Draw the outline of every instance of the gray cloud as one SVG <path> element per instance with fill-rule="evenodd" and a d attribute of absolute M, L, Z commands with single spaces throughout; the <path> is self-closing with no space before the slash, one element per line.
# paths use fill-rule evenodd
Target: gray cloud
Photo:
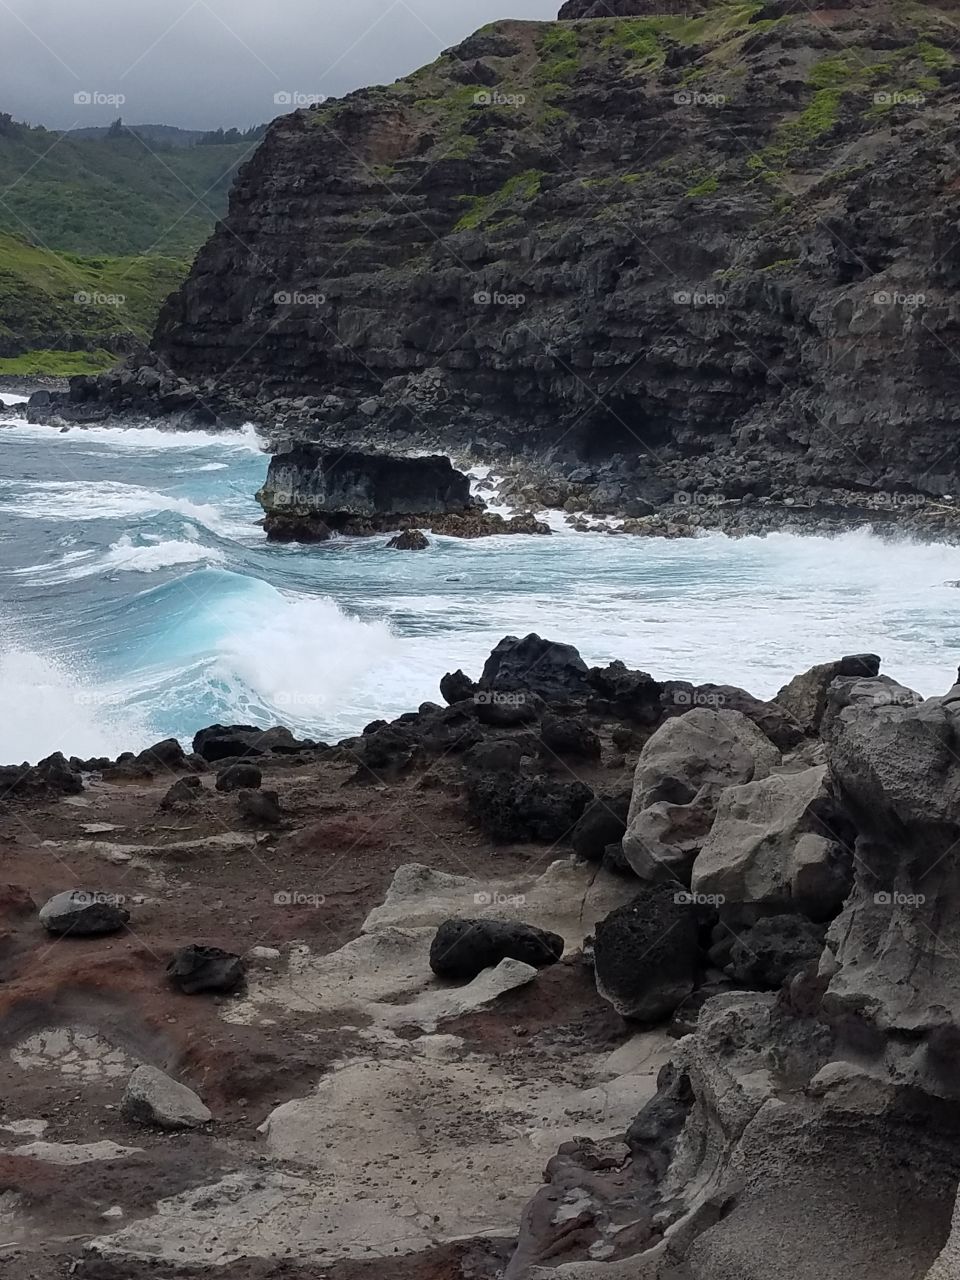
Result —
<path fill-rule="evenodd" d="M 120 113 L 128 123 L 167 123 L 187 128 L 244 127 L 270 119 L 286 108 L 275 106 L 275 93 L 284 92 L 337 96 L 366 84 L 390 82 L 427 62 L 477 28 L 497 18 L 546 19 L 555 17 L 561 0 L 409 0 L 161 0 L 0 0 L 0 111 L 56 129 L 108 123 Z M 76 104 L 77 93 L 100 95 L 93 104 Z"/>

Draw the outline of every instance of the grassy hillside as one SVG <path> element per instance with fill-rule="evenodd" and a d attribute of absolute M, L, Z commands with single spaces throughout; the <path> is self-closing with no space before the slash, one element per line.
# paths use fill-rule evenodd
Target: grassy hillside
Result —
<path fill-rule="evenodd" d="M 103 137 L 84 138 L 27 127 L 0 113 L 0 373 L 76 373 L 106 367 L 136 339 L 148 339 L 163 299 L 182 281 L 197 250 L 226 211 L 227 194 L 236 170 L 256 144 L 253 138 L 229 144 L 174 146 L 118 128 Z"/>
<path fill-rule="evenodd" d="M 22 239 L 0 232 L 0 372 L 80 372 L 109 365 L 114 353 L 149 337 L 159 305 L 187 273 L 190 260 L 153 255 L 85 257 L 68 253 L 60 254 L 34 246 Z"/>

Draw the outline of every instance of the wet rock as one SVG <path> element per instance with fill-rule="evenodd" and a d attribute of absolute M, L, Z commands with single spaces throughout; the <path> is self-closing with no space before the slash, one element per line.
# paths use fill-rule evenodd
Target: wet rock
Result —
<path fill-rule="evenodd" d="M 567 756 L 588 760 L 599 759 L 601 752 L 601 745 L 599 737 L 582 718 L 552 714 L 545 714 L 540 723 L 540 741 L 545 755 Z"/>
<path fill-rule="evenodd" d="M 511 780 L 501 775 L 484 774 L 468 780 L 467 794 L 469 811 L 484 832 L 497 841 L 559 841 L 570 837 L 573 829 L 593 795 L 592 791 L 580 782 L 567 783 L 540 776 Z"/>
<path fill-rule="evenodd" d="M 237 804 L 241 818 L 246 822 L 259 827 L 269 827 L 281 825 L 283 818 L 278 793 L 273 790 L 238 790 L 237 795 Z"/>
<path fill-rule="evenodd" d="M 212 1114 L 197 1095 L 186 1086 L 176 1081 L 155 1067 L 144 1065 L 135 1070 L 128 1081 L 121 1105 L 122 1114 L 128 1119 L 137 1123 L 171 1131 L 198 1128 L 213 1119 Z"/>
<path fill-rule="evenodd" d="M 244 978 L 244 964 L 241 957 L 218 948 L 192 944 L 177 950 L 167 967 L 167 974 L 172 983 L 186 994 L 196 994 L 202 992 L 228 992 L 234 990 Z"/>
<path fill-rule="evenodd" d="M 765 777 L 780 760 L 780 753 L 755 724 L 740 712 L 701 707 L 665 721 L 644 745 L 636 770 L 628 826 L 623 842 L 624 856 L 641 879 L 689 881 L 694 860 L 711 827 L 722 791 L 728 786 Z"/>
<path fill-rule="evenodd" d="M 417 529 L 408 529 L 388 540 L 387 547 L 402 550 L 418 550 L 427 549 L 430 545 L 429 541 L 423 532 Z"/>
<path fill-rule="evenodd" d="M 588 669 L 574 646 L 543 639 L 534 632 L 521 639 L 511 636 L 506 637 L 493 649 L 484 666 L 479 685 L 481 691 L 534 693 L 547 700 L 585 697 L 591 692 Z"/>
<path fill-rule="evenodd" d="M 440 692 L 446 703 L 451 705 L 467 700 L 472 699 L 477 690 L 477 685 L 459 668 L 456 672 L 444 674 L 440 682 Z"/>
<path fill-rule="evenodd" d="M 625 1018 L 651 1023 L 671 1014 L 694 988 L 699 956 L 699 926 L 696 911 L 675 883 L 646 885 L 633 901 L 617 909 L 596 925 L 594 947 L 595 970 L 598 993 Z"/>
<path fill-rule="evenodd" d="M 88 890 L 73 890 L 60 893 L 48 900 L 39 913 L 39 921 L 49 933 L 57 935 L 89 936 L 113 933 L 122 928 L 130 920 L 130 914 L 121 904 L 116 895 Z"/>
<path fill-rule="evenodd" d="M 600 795 L 588 806 L 572 832 L 571 843 L 575 853 L 580 857 L 592 862 L 602 862 L 612 845 L 619 849 L 622 856 L 622 838 L 625 833 L 630 801 L 630 792 L 617 795 Z"/>
<path fill-rule="evenodd" d="M 456 980 L 471 980 L 486 968 L 493 968 L 505 959 L 512 959 L 540 969 L 561 960 L 564 948 L 564 938 L 523 923 L 481 919 L 450 919 L 440 925 L 431 946 L 430 967 L 438 977 Z"/>
<path fill-rule="evenodd" d="M 804 969 L 815 968 L 823 950 L 826 925 L 813 923 L 802 916 L 787 914 L 762 918 L 734 938 L 725 972 L 742 985 L 764 989 L 779 989 L 785 981 Z"/>
<path fill-rule="evenodd" d="M 243 762 L 229 766 L 218 773 L 215 785 L 217 791 L 222 792 L 236 791 L 242 789 L 256 789 L 261 786 L 262 778 L 262 771 L 257 765 L 247 762 Z"/>
<path fill-rule="evenodd" d="M 226 726 L 217 724 L 201 730 L 194 737 L 193 750 L 207 762 L 248 756 L 257 757 L 271 754 L 290 755 L 312 749 L 317 745 L 313 742 L 296 739 L 288 729 L 281 727 L 266 729 L 246 725 Z"/>

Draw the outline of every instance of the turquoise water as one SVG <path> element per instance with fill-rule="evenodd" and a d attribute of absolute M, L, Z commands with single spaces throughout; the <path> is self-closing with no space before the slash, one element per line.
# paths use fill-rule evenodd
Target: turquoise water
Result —
<path fill-rule="evenodd" d="M 230 435 L 111 428 L 63 432 L 0 418 L 0 761 L 34 759 L 55 749 L 83 756 L 140 748 L 165 735 L 186 738 L 213 721 L 277 723 L 329 740 L 436 698 L 439 676 L 459 666 L 475 674 L 499 637 L 535 631 L 576 644 L 590 663 L 619 658 L 659 676 L 737 683 L 767 697 L 796 671 L 845 651 L 881 652 L 888 672 L 930 695 L 952 684 L 960 656 L 960 591 L 943 584 L 960 576 L 960 548 L 881 543 L 862 532 L 831 540 L 777 536 L 730 541 L 718 534 L 687 542 L 570 533 L 558 520 L 552 538 L 504 537 L 471 542 L 435 537 L 428 552 L 402 553 L 386 549 L 386 537 L 305 547 L 267 545 L 253 496 L 267 469 L 253 428 Z"/>

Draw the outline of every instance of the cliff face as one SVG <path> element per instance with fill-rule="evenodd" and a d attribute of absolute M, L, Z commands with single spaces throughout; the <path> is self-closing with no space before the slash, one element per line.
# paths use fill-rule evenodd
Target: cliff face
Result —
<path fill-rule="evenodd" d="M 955 423 L 960 407 L 957 118 L 959 97 L 952 16 L 925 4 L 791 12 L 792 5 L 740 0 L 702 8 L 660 3 L 666 14 L 547 23 L 496 22 L 405 80 L 277 120 L 233 190 L 229 214 L 162 315 L 155 339 L 158 362 L 189 381 L 208 379 L 204 396 L 295 400 L 303 435 L 351 439 L 359 431 L 402 443 L 413 433 L 590 460 L 621 454 L 638 496 L 713 485 L 729 496 L 782 493 L 791 487 L 953 492 Z"/>

